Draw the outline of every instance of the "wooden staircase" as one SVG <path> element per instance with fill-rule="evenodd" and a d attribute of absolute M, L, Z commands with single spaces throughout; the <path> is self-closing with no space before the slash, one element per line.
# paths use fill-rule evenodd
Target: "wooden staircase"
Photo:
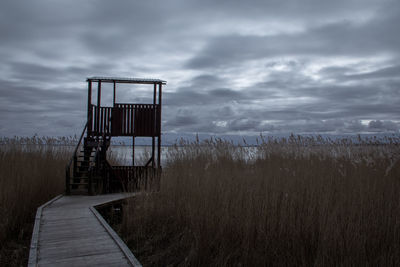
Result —
<path fill-rule="evenodd" d="M 111 137 L 106 135 L 93 137 L 91 136 L 83 138 L 86 131 L 86 125 L 75 149 L 72 157 L 66 168 L 66 195 L 92 195 L 122 192 L 132 192 L 140 190 L 153 190 L 158 191 L 160 186 L 161 167 L 155 168 L 149 164 L 154 161 L 154 157 L 150 158 L 146 165 L 142 166 L 112 166 L 107 160 L 107 151 L 110 145 Z"/>
<path fill-rule="evenodd" d="M 75 167 L 71 178 L 70 179 L 70 190 L 71 194 L 85 194 L 89 193 L 89 184 L 90 168 L 95 166 L 95 152 L 93 149 L 89 150 L 81 149 L 76 157 Z"/>
<path fill-rule="evenodd" d="M 91 195 L 105 192 L 106 191 L 106 181 L 104 181 L 104 176 L 101 171 L 109 165 L 106 159 L 106 152 L 110 144 L 110 138 L 106 136 L 96 137 L 95 139 L 86 137 L 82 145 L 82 141 L 83 137 L 86 130 L 86 125 L 80 138 L 70 161 L 66 168 L 66 193 L 74 195 Z"/>

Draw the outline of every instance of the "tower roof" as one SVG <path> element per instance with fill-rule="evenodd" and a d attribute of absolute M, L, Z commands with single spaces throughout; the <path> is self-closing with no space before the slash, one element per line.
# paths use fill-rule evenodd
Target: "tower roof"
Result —
<path fill-rule="evenodd" d="M 94 76 L 96 77 L 89 77 L 88 76 L 87 81 L 97 82 L 114 83 L 127 83 L 146 84 L 166 84 L 166 81 L 158 79 L 142 78 L 134 78 L 114 77 L 98 77 Z"/>

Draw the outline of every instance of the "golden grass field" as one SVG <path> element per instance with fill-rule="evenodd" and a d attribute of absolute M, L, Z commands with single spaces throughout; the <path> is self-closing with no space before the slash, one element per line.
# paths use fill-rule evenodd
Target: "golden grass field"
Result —
<path fill-rule="evenodd" d="M 71 155 L 72 151 L 71 147 L 66 145 L 70 144 L 74 141 L 70 139 L 38 138 L 38 137 L 27 138 L 8 138 L 1 139 L 0 156 L 0 266 L 26 266 L 29 253 L 30 242 L 36 209 L 53 197 L 64 192 L 65 188 L 65 167 Z M 65 145 L 54 145 L 60 143 Z"/>
<path fill-rule="evenodd" d="M 163 170 L 161 190 L 157 193 L 144 194 L 130 201 L 125 209 L 120 232 L 134 253 L 145 266 L 393 266 L 400 266 L 400 141 L 398 137 L 387 138 L 384 145 L 373 139 L 352 142 L 348 139 L 333 141 L 316 137 L 310 138 L 292 136 L 285 140 L 263 139 L 257 148 L 240 147 L 221 140 L 188 143 L 183 141 L 169 150 L 166 165 Z M 0 139 L 0 266 L 25 266 L 27 261 L 32 228 L 37 207 L 64 191 L 65 166 L 72 154 L 74 139 L 34 138 L 24 138 Z"/>
<path fill-rule="evenodd" d="M 284 140 L 263 139 L 257 151 L 249 159 L 248 148 L 233 145 L 220 140 L 203 142 L 185 143 L 171 150 L 163 174 L 160 193 L 143 195 L 130 201 L 125 209 L 121 232 L 133 252 L 145 266 L 400 266 L 400 147 L 398 138 L 388 138 L 383 146 L 374 139 L 362 140 L 358 144 L 346 139 L 335 141 L 318 138 L 305 138 L 292 136 Z"/>

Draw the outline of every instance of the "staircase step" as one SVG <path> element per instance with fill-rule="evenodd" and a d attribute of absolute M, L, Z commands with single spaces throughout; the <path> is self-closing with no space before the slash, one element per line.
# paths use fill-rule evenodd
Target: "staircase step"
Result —
<path fill-rule="evenodd" d="M 77 171 L 79 173 L 87 173 L 89 172 L 89 168 L 92 166 L 77 166 L 76 172 Z"/>
<path fill-rule="evenodd" d="M 80 174 L 85 174 L 89 173 L 88 169 L 84 170 L 86 169 L 80 168 L 78 165 L 78 168 L 77 173 Z"/>
<path fill-rule="evenodd" d="M 86 190 L 78 189 L 80 190 L 76 189 L 73 189 L 70 191 L 70 195 L 89 195 L 88 192 L 87 188 Z"/>
<path fill-rule="evenodd" d="M 80 165 L 76 167 L 89 167 L 92 165 L 90 163 L 92 162 L 78 162 L 80 163 Z"/>
<path fill-rule="evenodd" d="M 90 179 L 86 177 L 75 177 L 72 179 L 75 179 L 70 182 L 75 183 L 82 181 L 87 181 Z"/>
<path fill-rule="evenodd" d="M 80 176 L 82 177 L 74 176 L 76 177 L 72 177 L 72 179 L 81 179 L 86 180 L 90 178 L 87 176 Z"/>
<path fill-rule="evenodd" d="M 79 185 L 77 186 L 82 185 L 88 185 L 87 181 L 86 183 L 81 183 L 83 182 L 79 183 L 70 183 L 71 186 L 75 185 Z"/>
<path fill-rule="evenodd" d="M 85 177 L 89 177 L 90 176 L 88 172 L 79 172 L 75 173 L 74 177 L 77 178 Z"/>
<path fill-rule="evenodd" d="M 87 172 L 80 171 L 77 171 L 75 177 L 76 178 L 85 177 L 89 177 L 89 172 L 85 171 Z"/>
<path fill-rule="evenodd" d="M 87 161 L 83 161 L 81 162 L 77 162 L 81 164 L 81 165 L 77 167 L 89 167 L 91 162 Z"/>
<path fill-rule="evenodd" d="M 90 167 L 93 167 L 91 166 L 77 166 L 77 170 L 81 172 L 84 172 L 82 171 L 87 172 L 88 172 Z"/>

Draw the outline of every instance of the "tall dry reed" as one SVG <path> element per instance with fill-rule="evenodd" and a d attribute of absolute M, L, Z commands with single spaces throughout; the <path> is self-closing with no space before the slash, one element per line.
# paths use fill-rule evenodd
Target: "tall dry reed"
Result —
<path fill-rule="evenodd" d="M 65 188 L 65 167 L 70 157 L 73 150 L 74 138 L 40 138 L 35 136 L 31 138 L 0 138 L 0 266 L 19 266 L 26 265 L 29 252 L 29 244 L 31 236 L 36 209 L 41 205 L 49 200 L 53 197 L 64 192 Z"/>
<path fill-rule="evenodd" d="M 359 140 L 332 140 L 312 137 L 308 138 L 292 136 L 287 139 L 262 139 L 258 148 L 239 147 L 220 140 L 182 144 L 171 151 L 162 179 L 161 192 L 154 194 L 143 195 L 129 202 L 123 217 L 122 234 L 135 254 L 144 265 L 167 266 L 287 266 L 400 266 L 400 147 L 398 138 L 386 139 L 383 144 L 375 139 Z"/>

